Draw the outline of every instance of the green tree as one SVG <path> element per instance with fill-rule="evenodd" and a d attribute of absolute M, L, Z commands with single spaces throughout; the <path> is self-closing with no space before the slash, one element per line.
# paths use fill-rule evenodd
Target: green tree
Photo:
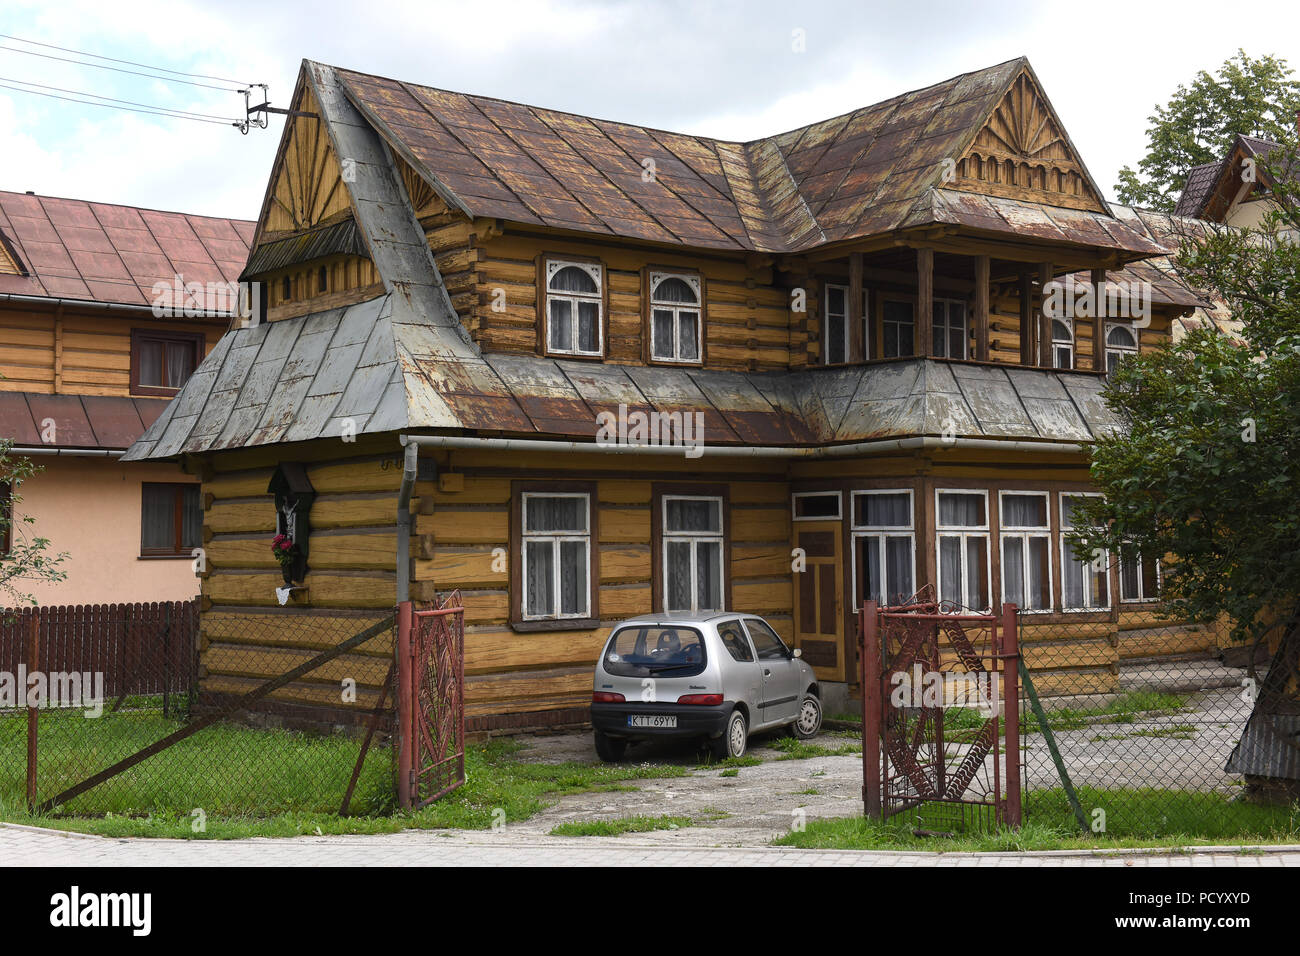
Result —
<path fill-rule="evenodd" d="M 1189 86 L 1180 84 L 1167 105 L 1157 107 L 1149 119 L 1147 154 L 1138 162 L 1137 172 L 1127 165 L 1120 170 L 1116 191 L 1122 203 L 1172 212 L 1192 167 L 1222 159 L 1237 133 L 1278 142 L 1294 137 L 1300 100 L 1300 82 L 1290 78 L 1293 72 L 1284 59 L 1268 56 L 1253 59 L 1241 50 L 1224 62 L 1213 76 L 1203 70 L 1198 72 Z"/>
<path fill-rule="evenodd" d="M 66 553 L 51 554 L 50 541 L 43 537 L 27 535 L 27 528 L 35 522 L 29 514 L 16 518 L 22 498 L 18 492 L 22 482 L 41 471 L 28 458 L 11 455 L 12 439 L 0 439 L 0 485 L 10 490 L 7 502 L 0 509 L 0 541 L 9 540 L 9 548 L 0 552 L 0 608 L 17 604 L 37 604 L 35 598 L 23 589 L 27 583 L 34 581 L 59 582 L 67 577 L 61 565 L 67 557 Z"/>

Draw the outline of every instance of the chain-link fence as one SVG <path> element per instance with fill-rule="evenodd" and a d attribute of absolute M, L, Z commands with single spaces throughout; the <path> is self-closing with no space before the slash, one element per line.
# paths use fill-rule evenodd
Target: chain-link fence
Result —
<path fill-rule="evenodd" d="M 1228 836 L 1296 826 L 1285 810 L 1244 799 L 1247 780 L 1227 769 L 1254 707 L 1256 681 L 1270 664 L 1266 649 L 1236 646 L 1227 640 L 1224 626 L 1164 621 L 1153 612 L 1134 610 L 1104 619 L 1065 622 L 1022 611 L 1019 618 L 1019 641 L 1024 665 L 1021 702 L 1026 821 L 1085 828 L 1089 832 L 1139 838 L 1179 835 Z"/>
<path fill-rule="evenodd" d="M 264 817 L 288 812 L 339 813 L 348 797 L 353 814 L 386 812 L 394 805 L 393 764 L 388 747 L 362 747 L 369 730 L 373 742 L 385 743 L 392 730 L 393 614 L 381 612 L 315 614 L 233 609 L 199 614 L 191 603 L 145 621 L 131 610 L 88 615 L 9 613 L 0 648 L 0 805 L 59 815 L 206 819 L 207 815 Z"/>

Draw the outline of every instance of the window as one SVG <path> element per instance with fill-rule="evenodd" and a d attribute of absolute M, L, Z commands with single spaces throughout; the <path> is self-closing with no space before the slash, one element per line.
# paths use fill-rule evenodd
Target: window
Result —
<path fill-rule="evenodd" d="M 318 293 L 324 293 L 328 291 L 328 270 L 326 266 L 321 266 L 318 271 L 318 278 L 317 289 Z"/>
<path fill-rule="evenodd" d="M 962 301 L 946 299 L 934 299 L 932 303 L 932 322 L 933 356 L 954 359 L 966 359 L 968 355 L 968 331 L 966 317 L 966 305 Z"/>
<path fill-rule="evenodd" d="M 793 520 L 838 520 L 841 516 L 841 492 L 801 492 L 792 495 L 792 512 Z"/>
<path fill-rule="evenodd" d="M 191 550 L 200 546 L 203 519 L 199 484 L 161 483 L 142 483 L 141 539 L 141 557 L 191 557 Z"/>
<path fill-rule="evenodd" d="M 204 340 L 202 333 L 169 332 L 137 329 L 131 332 L 131 392 L 135 394 L 156 395 L 172 395 L 188 380 L 201 360 Z"/>
<path fill-rule="evenodd" d="M 698 363 L 702 360 L 701 293 L 701 283 L 698 276 L 660 273 L 650 273 L 651 322 L 652 360 L 681 363 Z"/>
<path fill-rule="evenodd" d="M 887 358 L 912 356 L 914 352 L 914 310 L 911 301 L 885 299 L 882 304 L 883 322 L 883 356 Z"/>
<path fill-rule="evenodd" d="M 549 353 L 592 356 L 603 356 L 602 305 L 602 267 L 596 263 L 547 260 L 545 264 L 546 286 L 546 349 Z"/>
<path fill-rule="evenodd" d="M 915 545 L 913 527 L 913 494 L 910 490 L 853 491 L 851 532 L 853 553 L 854 609 L 860 609 L 864 601 L 873 600 L 882 605 L 900 605 L 914 594 Z"/>
<path fill-rule="evenodd" d="M 520 501 L 522 602 L 521 615 L 525 621 L 572 619 L 591 618 L 591 558 L 590 497 L 589 493 L 535 493 L 523 492 Z"/>
<path fill-rule="evenodd" d="M 755 658 L 745 633 L 738 619 L 724 622 L 718 626 L 718 633 L 723 643 L 733 660 L 740 662 L 753 662 Z"/>
<path fill-rule="evenodd" d="M 0 482 L 0 555 L 6 555 L 10 553 L 13 540 L 12 527 L 13 515 L 12 486 L 10 482 Z"/>
<path fill-rule="evenodd" d="M 1040 611 L 1050 610 L 1052 606 L 1050 556 L 1049 497 L 1046 492 L 1003 492 L 999 493 L 1002 603 L 1015 603 L 1021 610 Z"/>
<path fill-rule="evenodd" d="M 723 501 L 722 497 L 664 495 L 661 500 L 662 520 L 662 550 L 663 610 L 697 612 L 723 610 L 723 564 L 724 550 Z"/>
<path fill-rule="evenodd" d="M 822 362 L 827 365 L 847 363 L 851 359 L 851 329 L 848 312 L 849 286 L 828 283 L 825 288 L 821 337 L 822 341 Z M 861 314 L 864 327 L 864 358 L 869 359 L 871 350 L 869 338 L 865 333 L 868 299 L 867 292 L 864 288 Z"/>
<path fill-rule="evenodd" d="M 1134 332 L 1128 325 L 1109 325 L 1106 332 L 1106 370 L 1108 375 L 1114 371 L 1122 360 L 1138 353 L 1138 343 Z"/>
<path fill-rule="evenodd" d="M 707 662 L 706 646 L 702 635 L 696 628 L 668 625 L 633 626 L 622 628 L 614 634 L 607 647 L 602 666 L 611 675 L 640 678 L 653 677 L 688 677 L 702 673 Z"/>
<path fill-rule="evenodd" d="M 987 492 L 936 491 L 938 581 L 940 601 L 964 610 L 983 612 L 990 608 L 990 575 L 988 507 Z"/>
<path fill-rule="evenodd" d="M 784 659 L 790 656 L 788 649 L 779 636 L 764 621 L 754 618 L 745 618 L 745 626 L 752 640 L 759 660 L 765 660 Z"/>
<path fill-rule="evenodd" d="M 1159 560 L 1145 556 L 1134 546 L 1121 547 L 1119 572 L 1121 601 L 1125 603 L 1147 602 L 1157 600 L 1159 591 L 1161 570 Z"/>
<path fill-rule="evenodd" d="M 1057 369 L 1074 369 L 1074 342 L 1071 326 L 1068 320 L 1054 319 L 1052 323 L 1052 345 L 1053 367 Z"/>
<path fill-rule="evenodd" d="M 1073 513 L 1083 498 L 1096 496 L 1081 494 L 1061 494 L 1062 601 L 1062 610 L 1087 610 L 1109 608 L 1109 567 L 1105 556 L 1100 554 L 1090 561 L 1080 561 L 1074 555 L 1071 545 L 1066 539 L 1066 532 L 1075 527 Z"/>

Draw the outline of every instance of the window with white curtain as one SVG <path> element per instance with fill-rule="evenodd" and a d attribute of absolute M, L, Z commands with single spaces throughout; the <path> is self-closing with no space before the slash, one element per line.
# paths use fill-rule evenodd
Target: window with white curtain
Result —
<path fill-rule="evenodd" d="M 552 353 L 597 356 L 603 355 L 602 326 L 602 268 L 598 263 L 546 260 L 546 336 L 547 350 Z"/>
<path fill-rule="evenodd" d="M 968 611 L 984 612 L 990 608 L 990 582 L 988 496 L 985 491 L 937 490 L 936 495 L 936 543 L 939 599 Z"/>
<path fill-rule="evenodd" d="M 1139 549 L 1132 545 L 1121 547 L 1119 573 L 1121 602 L 1132 603 L 1155 601 L 1158 597 L 1161 570 L 1159 560 L 1143 555 Z"/>
<path fill-rule="evenodd" d="M 1116 324 L 1107 326 L 1106 335 L 1106 370 L 1108 375 L 1114 371 L 1122 360 L 1130 356 L 1136 355 L 1138 351 L 1138 343 L 1135 332 L 1130 326 L 1122 324 Z"/>
<path fill-rule="evenodd" d="M 892 490 L 853 491 L 851 532 L 853 549 L 854 609 L 860 609 L 864 601 L 874 600 L 882 605 L 900 605 L 914 594 L 915 547 L 912 491 Z"/>
<path fill-rule="evenodd" d="M 687 611 L 696 612 L 724 610 L 723 569 L 724 543 L 723 501 L 721 497 L 663 495 L 662 500 L 662 574 L 665 611 Z"/>
<path fill-rule="evenodd" d="M 1071 320 L 1052 319 L 1052 345 L 1053 367 L 1057 369 L 1074 369 L 1074 341 Z"/>
<path fill-rule="evenodd" d="M 849 286 L 827 283 L 823 303 L 823 317 L 821 335 L 823 364 L 841 364 L 850 361 L 851 351 L 851 326 L 848 312 Z M 871 350 L 870 337 L 865 333 L 868 310 L 868 292 L 864 288 L 862 296 L 861 320 L 863 325 L 864 358 L 869 359 Z"/>
<path fill-rule="evenodd" d="M 590 496 L 583 493 L 523 493 L 521 497 L 521 549 L 523 593 L 522 615 L 525 620 L 539 620 L 589 617 L 591 605 L 590 576 Z"/>
<path fill-rule="evenodd" d="M 937 298 L 932 301 L 932 349 L 934 357 L 944 357 L 952 359 L 967 359 L 969 338 L 965 301 Z"/>
<path fill-rule="evenodd" d="M 1097 495 L 1079 494 L 1061 494 L 1062 604 L 1062 609 L 1069 611 L 1104 609 L 1110 607 L 1109 592 L 1109 564 L 1105 554 L 1100 554 L 1089 561 L 1081 561 L 1075 557 L 1072 547 L 1066 539 L 1066 533 L 1075 528 L 1074 510 L 1085 498 Z"/>
<path fill-rule="evenodd" d="M 1049 509 L 1049 495 L 1045 492 L 1002 491 L 999 495 L 1002 603 L 1015 603 L 1021 610 L 1044 611 L 1052 608 Z"/>
<path fill-rule="evenodd" d="M 684 274 L 650 273 L 652 360 L 685 363 L 699 363 L 702 357 L 701 338 L 701 282 L 697 275 Z"/>

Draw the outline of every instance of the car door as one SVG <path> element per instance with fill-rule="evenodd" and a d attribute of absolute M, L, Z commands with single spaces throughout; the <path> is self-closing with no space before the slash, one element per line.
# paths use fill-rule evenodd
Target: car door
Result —
<path fill-rule="evenodd" d="M 723 697 L 729 701 L 743 701 L 751 714 L 757 716 L 762 693 L 761 670 L 751 643 L 738 618 L 717 624 L 718 634 L 727 656 L 719 661 L 718 667 L 721 673 Z"/>
<path fill-rule="evenodd" d="M 762 678 L 762 687 L 760 705 L 760 723 L 766 725 L 794 720 L 799 704 L 799 672 L 788 648 L 771 627 L 763 620 L 753 617 L 744 619 L 745 627 L 752 641 L 757 656 Z"/>

